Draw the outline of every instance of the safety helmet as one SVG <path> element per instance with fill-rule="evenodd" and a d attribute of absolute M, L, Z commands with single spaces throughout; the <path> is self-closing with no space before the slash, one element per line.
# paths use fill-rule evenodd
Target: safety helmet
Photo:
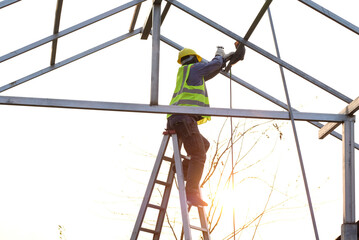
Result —
<path fill-rule="evenodd" d="M 195 55 L 197 58 L 198 62 L 201 62 L 202 60 L 202 59 L 194 50 L 187 48 L 185 48 L 181 50 L 178 55 L 178 61 L 177 61 L 180 65 L 181 63 L 181 59 L 186 56 L 193 55 Z"/>

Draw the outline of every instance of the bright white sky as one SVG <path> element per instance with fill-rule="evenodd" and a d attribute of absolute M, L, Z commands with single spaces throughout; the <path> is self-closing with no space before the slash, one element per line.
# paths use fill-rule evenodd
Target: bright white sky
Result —
<path fill-rule="evenodd" d="M 2 125 L 0 175 L 0 239 L 13 240 L 35 240 L 59 239 L 58 225 L 64 226 L 66 239 L 129 239 L 152 166 L 159 147 L 166 121 L 164 115 L 158 115 L 112 112 L 0 106 Z M 123 102 L 150 103 L 151 40 L 145 41 L 138 35 L 127 40 L 7 91 L 2 95 Z M 282 59 L 353 99 L 358 96 L 358 36 L 295 0 L 274 0 L 271 7 Z M 284 135 L 283 141 L 277 140 L 275 131 L 255 149 L 252 158 L 264 158 L 275 145 L 274 150 L 261 166 L 246 173 L 247 179 L 259 177 L 270 184 L 277 169 L 276 191 L 269 205 L 273 206 L 285 198 L 292 199 L 264 216 L 255 239 L 314 239 L 290 123 L 278 122 Z M 342 197 L 341 142 L 331 137 L 318 141 L 318 129 L 306 123 L 298 122 L 297 128 L 321 239 L 333 239 L 340 234 L 342 219 Z M 53 28 L 56 0 L 28 0 L 0 9 L 0 57 L 50 35 Z M 213 57 L 217 46 L 223 45 L 226 52 L 234 50 L 232 40 L 172 6 L 160 31 L 163 35 L 183 46 L 193 48 L 203 57 L 209 60 Z M 57 62 L 128 32 L 134 7 L 58 40 Z M 264 1 L 242 0 L 215 1 L 211 0 L 183 0 L 181 2 L 243 37 Z M 248 48 L 245 60 L 233 67 L 233 74 L 285 102 L 278 66 Z M 338 113 L 346 104 L 289 72 L 285 71 L 293 107 L 301 111 L 332 113 Z M 0 86 L 4 85 L 48 66 L 50 59 L 51 44 L 47 44 L 32 51 L 0 64 Z M 64 0 L 60 31 L 123 4 L 128 1 L 108 0 L 104 1 Z M 236 211 L 243 221 L 250 219 L 253 211 L 263 208 L 270 189 L 266 184 L 246 180 L 238 193 Z M 170 101 L 177 71 L 177 50 L 162 43 L 160 65 L 160 90 L 159 103 L 165 105 Z M 283 110 L 238 85 L 233 84 L 233 107 L 246 109 Z M 319 4 L 359 27 L 359 2 L 354 0 L 316 0 Z M 212 107 L 229 107 L 229 81 L 220 75 L 207 84 Z M 265 15 L 250 40 L 265 50 L 275 54 L 268 16 Z M 225 118 L 215 118 L 200 128 L 213 145 Z M 141 27 L 150 10 L 150 1 L 142 5 L 136 28 Z M 242 234 L 241 239 L 251 239 L 255 228 L 251 227 Z M 230 213 L 224 223 L 233 224 Z M 248 125 L 253 124 L 255 120 L 248 120 Z"/>

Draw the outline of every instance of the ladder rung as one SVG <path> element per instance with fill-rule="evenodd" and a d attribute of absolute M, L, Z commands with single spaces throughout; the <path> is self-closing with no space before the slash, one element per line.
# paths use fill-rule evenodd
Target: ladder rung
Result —
<path fill-rule="evenodd" d="M 153 239 L 156 239 L 160 237 L 163 224 L 172 186 L 173 181 L 175 177 L 175 165 L 183 165 L 183 161 L 190 160 L 190 156 L 181 155 L 180 148 L 177 144 L 173 146 L 174 150 L 174 153 L 172 157 L 165 156 L 168 142 L 171 136 L 178 139 L 174 131 L 166 131 L 163 138 L 159 153 L 154 166 L 140 210 L 140 212 L 137 218 L 131 239 L 137 239 L 139 232 L 144 232 L 153 234 Z M 188 219 L 185 224 L 185 230 L 183 225 L 183 231 L 186 232 L 193 230 L 201 231 L 204 239 L 210 239 L 210 231 L 207 226 L 208 225 L 204 210 L 199 205 L 198 207 L 201 225 L 197 226 L 190 225 L 189 220 L 189 209 L 182 209 L 187 207 L 186 203 L 181 202 L 181 214 L 183 219 Z M 142 226 L 145 215 L 148 208 L 156 209 L 159 210 L 156 222 L 156 228 L 154 229 L 147 228 Z M 154 188 L 154 184 L 165 186 L 162 205 L 149 203 Z M 157 179 L 160 168 L 164 160 L 171 163 L 168 173 L 167 180 L 162 181 Z M 180 181 L 178 185 L 182 192 L 184 187 L 184 182 Z M 185 201 L 181 195 L 180 200 Z"/>
<path fill-rule="evenodd" d="M 149 229 L 145 228 L 142 228 L 141 226 L 140 231 L 151 233 L 153 234 L 157 234 L 159 233 L 154 230 Z"/>
<path fill-rule="evenodd" d="M 169 161 L 170 162 L 174 162 L 173 158 L 165 156 L 163 156 L 163 160 Z M 181 158 L 183 159 L 190 160 L 192 159 L 188 156 L 182 155 L 181 153 Z"/>
<path fill-rule="evenodd" d="M 198 227 L 196 226 L 190 225 L 190 228 L 200 231 L 204 232 L 208 232 L 209 231 L 205 228 Z"/>
<path fill-rule="evenodd" d="M 165 156 L 164 155 L 163 160 L 165 160 L 169 162 L 174 162 L 173 158 L 172 158 Z"/>
<path fill-rule="evenodd" d="M 191 157 L 190 156 L 186 156 L 181 154 L 181 158 L 188 160 L 191 160 Z"/>
<path fill-rule="evenodd" d="M 160 206 L 152 204 L 148 204 L 148 208 L 149 207 L 160 210 L 164 210 L 164 208 Z"/>
<path fill-rule="evenodd" d="M 155 180 L 155 183 L 160 184 L 165 186 L 169 186 L 170 184 L 167 182 L 162 181 L 158 180 Z"/>

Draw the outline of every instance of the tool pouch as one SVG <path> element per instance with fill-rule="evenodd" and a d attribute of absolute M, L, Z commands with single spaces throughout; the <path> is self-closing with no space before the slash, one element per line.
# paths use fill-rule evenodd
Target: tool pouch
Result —
<path fill-rule="evenodd" d="M 196 127 L 197 127 L 197 123 L 194 118 L 187 116 L 183 118 L 182 117 L 181 121 L 176 121 L 174 125 L 174 127 L 178 135 L 182 138 L 187 138 L 192 136 L 197 131 L 198 131 Z"/>
<path fill-rule="evenodd" d="M 168 120 L 167 128 L 170 129 L 174 129 L 180 138 L 187 138 L 198 132 L 197 124 L 196 119 L 190 116 L 176 115 L 178 116 L 172 115 Z"/>

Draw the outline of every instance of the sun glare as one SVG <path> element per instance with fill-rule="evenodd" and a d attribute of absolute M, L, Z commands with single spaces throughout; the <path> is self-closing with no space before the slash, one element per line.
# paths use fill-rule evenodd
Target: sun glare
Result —
<path fill-rule="evenodd" d="M 238 192 L 236 193 L 231 186 L 226 186 L 226 187 L 222 189 L 216 194 L 214 202 L 220 207 L 227 208 L 233 208 L 239 196 Z"/>

